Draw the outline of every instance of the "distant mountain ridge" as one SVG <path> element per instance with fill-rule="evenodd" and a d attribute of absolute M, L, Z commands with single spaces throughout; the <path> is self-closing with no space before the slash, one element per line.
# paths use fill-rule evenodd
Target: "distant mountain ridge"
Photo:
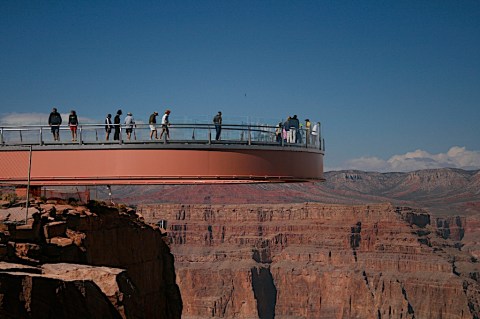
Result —
<path fill-rule="evenodd" d="M 143 186 L 118 186 L 113 189 L 114 198 L 118 198 L 118 201 L 133 204 L 147 203 L 218 204 L 267 203 L 284 203 L 317 202 L 339 204 L 357 204 L 389 202 L 399 205 L 414 207 L 428 208 L 439 214 L 475 214 L 480 213 L 480 170 L 471 171 L 459 169 L 445 168 L 441 169 L 429 169 L 403 173 L 383 173 L 352 170 L 333 171 L 325 173 L 326 182 L 312 183 L 274 183 L 211 185 L 165 185 Z M 107 198 L 107 193 L 102 193 L 100 197 Z"/>
<path fill-rule="evenodd" d="M 453 207 L 457 213 L 464 210 L 468 211 L 469 206 L 477 206 L 480 202 L 480 170 L 469 171 L 460 169 L 445 168 L 441 169 L 430 169 L 404 173 L 385 173 L 367 172 L 350 170 L 329 172 L 325 173 L 326 180 L 323 186 L 333 191 L 344 191 L 366 196 L 376 196 L 389 199 L 393 202 L 412 202 L 427 207 L 433 207 L 442 211 Z"/>

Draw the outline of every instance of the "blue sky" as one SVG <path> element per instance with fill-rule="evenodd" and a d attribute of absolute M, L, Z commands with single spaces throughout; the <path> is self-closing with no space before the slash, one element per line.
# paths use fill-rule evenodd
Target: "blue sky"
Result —
<path fill-rule="evenodd" d="M 45 120 L 54 105 L 64 114 L 74 108 L 82 118 L 100 122 L 106 113 L 114 113 L 117 108 L 133 112 L 137 120 L 146 120 L 153 110 L 161 112 L 167 107 L 172 108 L 171 121 L 185 117 L 212 116 L 221 109 L 225 120 L 243 117 L 270 119 L 274 124 L 292 114 L 321 121 L 327 148 L 325 163 L 327 170 L 349 168 L 384 171 L 450 166 L 471 169 L 480 168 L 480 0 L 447 1 L 300 1 L 1 1 L 0 7 L 0 122 L 7 125 L 17 119 L 35 122 Z"/>

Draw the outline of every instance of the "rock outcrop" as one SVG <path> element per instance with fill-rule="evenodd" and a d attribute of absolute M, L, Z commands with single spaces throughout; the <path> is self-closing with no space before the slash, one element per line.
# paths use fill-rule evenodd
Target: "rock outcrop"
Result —
<path fill-rule="evenodd" d="M 134 210 L 123 207 L 109 207 L 92 202 L 88 207 L 65 205 L 56 202 L 45 204 L 37 202 L 33 218 L 28 225 L 21 225 L 11 219 L 3 221 L 0 227 L 0 261 L 8 262 L 0 265 L 0 317 L 15 318 L 181 318 L 182 302 L 178 287 L 175 282 L 175 273 L 172 255 L 168 246 L 165 242 L 165 236 L 158 227 L 153 227 L 144 223 L 142 218 Z"/>
<path fill-rule="evenodd" d="M 48 264 L 41 267 L 34 267 L 0 262 L 0 318 L 112 318 L 141 317 L 141 310 L 136 299 L 137 292 L 125 270 L 106 267 L 96 267 L 73 264 Z"/>
<path fill-rule="evenodd" d="M 307 203 L 303 204 L 253 205 L 145 205 L 138 208 L 147 222 L 156 223 L 160 221 L 166 226 L 175 260 L 176 272 L 184 306 L 182 318 L 418 318 L 478 318 L 480 314 L 480 290 L 479 277 L 480 265 L 476 258 L 461 249 L 461 243 L 439 231 L 453 221 L 444 221 L 440 229 L 437 222 L 425 211 L 383 204 L 348 206 Z"/>

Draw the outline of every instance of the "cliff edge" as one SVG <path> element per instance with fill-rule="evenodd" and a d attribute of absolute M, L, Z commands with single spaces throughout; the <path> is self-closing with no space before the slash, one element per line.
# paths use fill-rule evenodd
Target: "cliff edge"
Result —
<path fill-rule="evenodd" d="M 311 203 L 297 204 L 231 205 L 145 205 L 138 208 L 147 222 L 155 223 L 160 221 L 166 227 L 175 263 L 177 278 L 184 305 L 182 318 L 427 318 L 480 318 L 480 265 L 475 257 L 462 249 L 461 242 L 448 236 L 448 223 L 437 224 L 426 211 L 394 206 L 390 204 L 358 205 L 354 206 Z M 451 234 L 458 234 L 453 226 Z"/>
<path fill-rule="evenodd" d="M 28 225 L 20 225 L 15 217 L 15 209 L 3 215 L 0 231 L 0 293 L 0 317 L 11 318 L 181 318 L 182 304 L 180 293 L 175 281 L 173 257 L 162 233 L 159 228 L 147 225 L 134 210 L 124 207 L 110 207 L 93 202 L 86 206 L 68 205 L 60 201 L 51 201 L 44 203 L 37 201 L 30 211 L 34 214 Z"/>

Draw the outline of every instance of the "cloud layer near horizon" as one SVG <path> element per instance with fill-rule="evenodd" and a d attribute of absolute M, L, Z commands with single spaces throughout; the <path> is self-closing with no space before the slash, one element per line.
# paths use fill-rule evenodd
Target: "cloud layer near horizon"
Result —
<path fill-rule="evenodd" d="M 43 113 L 10 113 L 2 115 L 0 119 L 0 125 L 10 126 L 31 125 L 48 125 L 48 120 L 49 114 Z M 98 123 L 98 121 L 90 119 L 85 117 L 79 116 L 79 122 L 87 124 L 88 123 Z M 68 123 L 69 113 L 61 113 L 62 118 L 64 123 L 66 124 Z"/>
<path fill-rule="evenodd" d="M 480 151 L 469 151 L 464 147 L 454 146 L 449 149 L 447 153 L 431 154 L 422 150 L 418 150 L 400 155 L 393 155 L 389 160 L 384 160 L 377 157 L 363 157 L 350 160 L 346 162 L 341 168 L 327 169 L 328 170 L 347 170 L 345 169 L 382 172 L 405 172 L 425 169 L 448 168 L 458 168 L 468 170 L 480 169 Z"/>

